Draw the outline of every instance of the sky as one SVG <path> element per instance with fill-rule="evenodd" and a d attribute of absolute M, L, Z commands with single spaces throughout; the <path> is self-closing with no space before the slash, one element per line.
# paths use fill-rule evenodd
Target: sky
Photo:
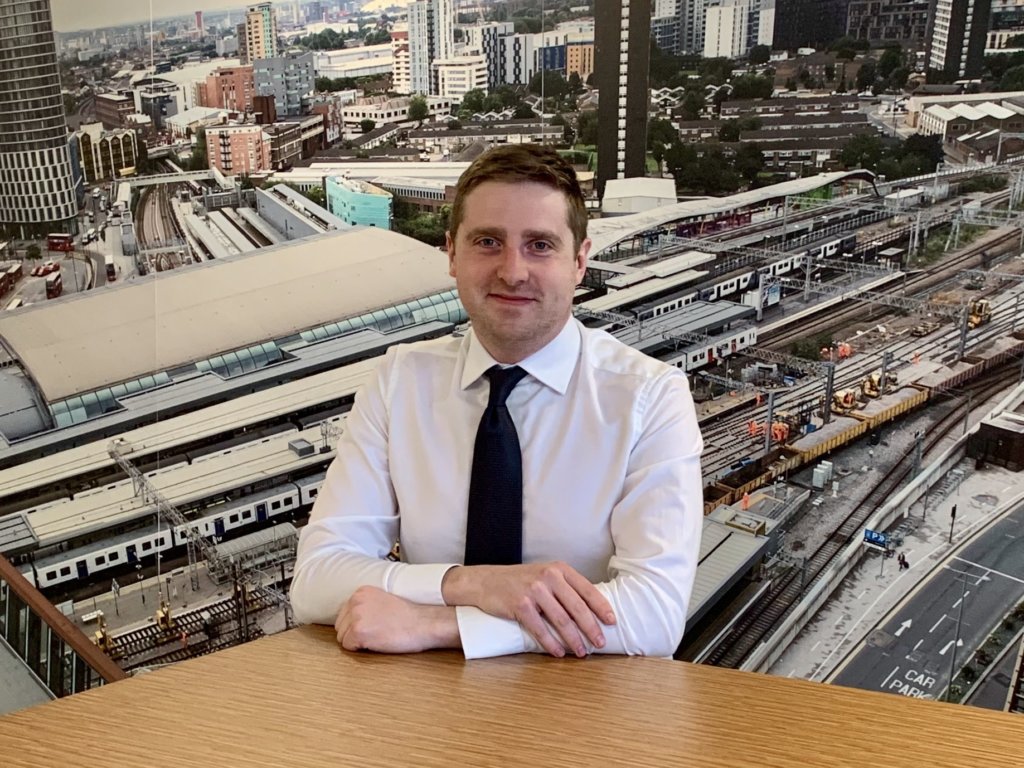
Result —
<path fill-rule="evenodd" d="M 127 2 L 123 0 L 51 0 L 53 23 L 55 30 L 62 32 L 149 22 L 149 4 L 147 0 Z M 153 18 L 171 17 L 182 15 L 191 15 L 198 10 L 206 12 L 241 8 L 254 4 L 255 0 L 152 0 Z"/>

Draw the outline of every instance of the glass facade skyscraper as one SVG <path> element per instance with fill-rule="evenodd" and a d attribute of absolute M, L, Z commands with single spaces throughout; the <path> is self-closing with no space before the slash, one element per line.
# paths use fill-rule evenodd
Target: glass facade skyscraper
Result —
<path fill-rule="evenodd" d="M 0 0 L 0 224 L 11 237 L 41 237 L 52 231 L 75 232 L 77 207 L 69 149 L 69 139 L 64 110 L 49 0 Z"/>

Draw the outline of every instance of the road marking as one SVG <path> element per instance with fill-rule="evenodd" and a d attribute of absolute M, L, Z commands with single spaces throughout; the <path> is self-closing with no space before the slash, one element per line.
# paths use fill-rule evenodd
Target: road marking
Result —
<path fill-rule="evenodd" d="M 945 655 L 949 649 L 953 646 L 954 641 L 950 640 L 939 652 L 940 655 Z M 963 640 L 959 640 L 955 642 L 958 649 L 964 645 Z"/>
<path fill-rule="evenodd" d="M 885 689 L 890 680 L 896 673 L 899 669 L 899 666 L 896 666 L 889 674 L 882 683 L 881 688 Z"/>
<path fill-rule="evenodd" d="M 953 558 L 972 566 L 985 570 L 986 574 L 989 573 L 997 575 L 1024 585 L 1024 579 L 992 569 L 986 566 L 963 559 L 959 557 L 955 557 Z"/>
<path fill-rule="evenodd" d="M 912 625 L 912 621 L 913 620 L 909 619 L 903 622 L 902 622 L 900 627 L 894 634 L 895 637 L 899 637 Z"/>
<path fill-rule="evenodd" d="M 943 614 L 935 624 L 929 631 L 929 633 L 933 633 L 937 627 L 941 624 L 942 620 L 943 620 L 947 618 L 946 614 Z"/>
<path fill-rule="evenodd" d="M 834 628 L 837 627 L 841 623 L 847 618 L 846 614 L 842 614 L 837 619 L 834 624 Z"/>
<path fill-rule="evenodd" d="M 868 590 L 866 588 L 857 596 L 857 600 L 861 599 L 866 595 Z"/>
<path fill-rule="evenodd" d="M 812 646 L 811 651 L 812 652 L 813 652 L 821 645 L 821 641 L 819 640 Z"/>
<path fill-rule="evenodd" d="M 1006 537 L 1009 538 L 1016 540 L 1015 539 L 1018 537 L 1012 534 L 1007 533 L 1003 535 Z"/>
<path fill-rule="evenodd" d="M 923 638 L 922 637 L 915 645 L 913 649 L 916 652 L 923 642 Z"/>
<path fill-rule="evenodd" d="M 963 594 L 962 597 L 957 599 L 952 606 L 952 608 L 956 608 L 959 606 L 963 599 L 970 595 L 970 590 L 966 590 Z"/>

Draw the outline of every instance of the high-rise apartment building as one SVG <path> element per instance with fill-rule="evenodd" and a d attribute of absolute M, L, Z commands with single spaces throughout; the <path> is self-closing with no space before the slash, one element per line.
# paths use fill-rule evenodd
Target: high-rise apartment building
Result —
<path fill-rule="evenodd" d="M 463 29 L 470 47 L 482 52 L 487 59 L 488 67 L 488 89 L 492 90 L 510 81 L 507 76 L 507 48 L 509 39 L 515 35 L 514 23 L 510 22 L 496 22 L 465 27 Z"/>
<path fill-rule="evenodd" d="M 710 0 L 706 8 L 703 56 L 707 58 L 721 57 L 736 58 L 744 56 L 756 45 L 771 45 L 773 40 L 775 11 L 775 0 Z"/>
<path fill-rule="evenodd" d="M 205 81 L 200 83 L 196 100 L 196 105 L 240 112 L 251 112 L 253 108 L 253 97 L 255 93 L 254 69 L 251 64 L 234 67 L 225 67 L 219 68 L 206 77 Z"/>
<path fill-rule="evenodd" d="M 679 0 L 677 9 L 678 25 L 678 52 L 691 54 L 695 53 L 702 54 L 704 46 L 704 22 L 706 8 L 709 0 Z"/>
<path fill-rule="evenodd" d="M 257 59 L 272 58 L 278 55 L 278 40 L 276 14 L 271 3 L 266 2 L 247 8 L 244 25 L 244 58 L 241 63 L 246 64 L 251 63 Z M 240 54 L 243 47 L 240 43 Z"/>
<path fill-rule="evenodd" d="M 261 125 L 245 124 L 228 126 L 212 126 L 207 128 L 205 134 L 209 168 L 215 168 L 226 176 L 247 175 L 271 169 L 271 140 Z"/>
<path fill-rule="evenodd" d="M 392 43 L 391 41 L 393 62 L 392 85 L 392 92 L 401 95 L 411 94 L 411 81 L 409 39 L 408 30 L 396 30 L 391 33 Z"/>
<path fill-rule="evenodd" d="M 70 156 L 68 131 L 65 116 L 49 0 L 0 0 L 0 117 L 0 226 L 21 238 L 45 236 L 49 231 L 76 232 L 77 205 Z"/>
<path fill-rule="evenodd" d="M 847 35 L 853 38 L 876 42 L 925 42 L 929 17 L 930 0 L 851 0 L 848 10 L 847 27 Z"/>
<path fill-rule="evenodd" d="M 605 183 L 610 179 L 643 176 L 645 172 L 648 98 L 651 10 L 651 0 L 603 0 L 595 6 L 595 42 L 596 56 L 594 81 L 599 93 L 598 120 L 599 126 L 597 184 L 598 194 L 603 195 Z"/>
<path fill-rule="evenodd" d="M 408 21 L 410 68 L 410 92 L 415 93 L 436 95 L 440 92 L 437 71 L 431 67 L 435 60 L 450 59 L 454 54 L 454 22 L 455 18 L 453 0 L 414 0 L 408 7 Z"/>
<path fill-rule="evenodd" d="M 303 53 L 293 52 L 283 56 L 256 60 L 253 66 L 255 89 L 260 96 L 270 96 L 274 98 L 276 112 L 278 116 L 298 116 L 308 114 L 315 88 L 314 53 L 309 51 Z"/>
<path fill-rule="evenodd" d="M 847 23 L 847 10 L 851 0 L 777 0 L 772 48 L 777 49 L 793 50 L 804 46 L 823 47 L 844 36 Z"/>
<path fill-rule="evenodd" d="M 200 9 L 195 12 L 195 19 L 197 36 L 202 37 L 204 33 L 203 13 Z"/>
<path fill-rule="evenodd" d="M 1005 47 L 1008 40 L 1024 33 L 1024 0 L 992 0 L 987 48 L 994 49 Z"/>
<path fill-rule="evenodd" d="M 928 68 L 945 72 L 947 76 L 958 78 L 973 78 L 981 75 L 984 65 L 984 53 L 990 18 L 991 0 L 933 0 L 933 11 L 928 36 L 929 46 L 926 60 Z"/>

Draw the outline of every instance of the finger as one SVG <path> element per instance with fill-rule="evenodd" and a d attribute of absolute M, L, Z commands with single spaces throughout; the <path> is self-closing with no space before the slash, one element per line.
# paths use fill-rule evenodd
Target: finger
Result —
<path fill-rule="evenodd" d="M 334 625 L 336 632 L 336 636 L 339 644 L 343 644 L 343 640 L 351 625 L 352 621 L 351 613 L 349 609 L 349 604 L 347 601 L 340 609 Z"/>
<path fill-rule="evenodd" d="M 546 652 L 555 657 L 562 658 L 565 654 L 565 648 L 552 632 L 532 602 L 524 603 L 516 613 L 515 618 L 540 645 Z"/>
<path fill-rule="evenodd" d="M 594 647 L 603 648 L 605 644 L 605 638 L 600 623 L 591 609 L 575 589 L 567 581 L 554 586 L 554 596 L 573 625 L 589 642 Z M 550 622 L 552 617 L 548 616 Z M 560 630 L 560 625 L 556 625 Z"/>
<path fill-rule="evenodd" d="M 566 569 L 565 578 L 567 582 L 585 602 L 596 617 L 605 624 L 616 624 L 616 618 L 610 603 L 600 590 L 575 569 Z"/>
<path fill-rule="evenodd" d="M 544 617 L 561 638 L 563 647 L 571 650 L 577 657 L 586 656 L 587 650 L 577 622 L 568 613 L 560 600 L 550 592 L 546 590 L 536 593 L 537 604 Z M 568 586 L 563 585 L 563 592 L 573 592 Z M 589 609 L 579 600 L 585 612 L 589 614 Z M 592 616 L 590 621 L 594 621 Z"/>

